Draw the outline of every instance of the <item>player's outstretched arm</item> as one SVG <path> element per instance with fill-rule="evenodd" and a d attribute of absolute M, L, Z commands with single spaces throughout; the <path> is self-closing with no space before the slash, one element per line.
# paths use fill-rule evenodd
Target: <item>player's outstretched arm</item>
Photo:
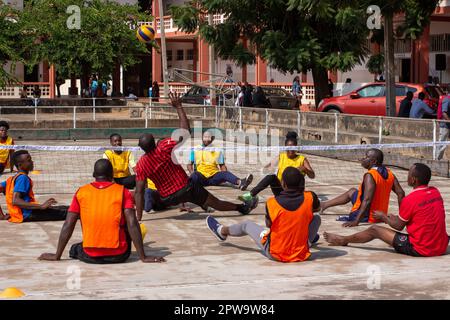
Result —
<path fill-rule="evenodd" d="M 151 256 L 146 256 L 144 251 L 142 235 L 140 229 L 139 224 L 136 218 L 136 215 L 133 209 L 124 209 L 125 219 L 126 217 L 128 231 L 135 247 L 141 261 L 148 263 L 156 263 L 165 262 L 165 259 L 161 257 Z"/>
<path fill-rule="evenodd" d="M 190 126 L 189 121 L 184 110 L 182 106 L 181 98 L 180 94 L 169 92 L 169 97 L 171 101 L 171 105 L 175 108 L 178 114 L 180 121 L 180 125 L 178 126 L 182 129 L 186 129 L 186 130 L 190 131 Z"/>
<path fill-rule="evenodd" d="M 55 254 L 51 253 L 44 253 L 37 259 L 41 260 L 52 261 L 59 261 L 66 246 L 72 235 L 78 219 L 79 218 L 79 214 L 71 212 L 68 212 L 67 216 L 62 228 L 57 246 L 57 250 Z"/>

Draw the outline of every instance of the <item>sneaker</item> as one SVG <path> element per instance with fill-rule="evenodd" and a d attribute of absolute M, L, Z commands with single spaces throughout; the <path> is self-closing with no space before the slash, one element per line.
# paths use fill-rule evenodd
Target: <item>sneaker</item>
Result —
<path fill-rule="evenodd" d="M 256 208 L 259 202 L 259 200 L 258 196 L 254 196 L 256 197 L 252 197 L 250 200 L 244 201 L 244 204 L 242 210 L 240 210 L 240 213 L 244 215 L 245 215 L 249 214 L 252 210 Z"/>
<path fill-rule="evenodd" d="M 240 190 L 245 191 L 250 184 L 251 184 L 253 180 L 253 176 L 252 174 L 248 174 L 243 180 L 242 178 L 239 188 Z"/>
<path fill-rule="evenodd" d="M 247 192 L 243 194 L 239 196 L 238 195 L 238 199 L 243 202 L 247 202 L 252 200 L 253 197 L 252 196 L 250 192 Z"/>
<path fill-rule="evenodd" d="M 350 221 L 350 219 L 348 215 L 344 215 L 346 216 L 338 216 L 338 218 L 336 218 L 336 221 L 346 222 Z"/>
<path fill-rule="evenodd" d="M 212 216 L 208 216 L 206 219 L 206 224 L 209 229 L 215 236 L 219 241 L 225 241 L 226 239 L 226 237 L 222 235 L 221 236 L 220 230 L 222 229 L 222 225 L 214 218 Z"/>

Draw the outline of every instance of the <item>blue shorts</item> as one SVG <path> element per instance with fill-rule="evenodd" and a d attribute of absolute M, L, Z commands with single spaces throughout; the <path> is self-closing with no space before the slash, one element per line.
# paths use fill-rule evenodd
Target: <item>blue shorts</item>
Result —
<path fill-rule="evenodd" d="M 340 221 L 355 221 L 359 213 L 359 210 L 357 210 L 350 212 L 351 213 L 347 216 L 340 216 L 335 220 Z M 358 191 L 355 191 L 352 196 L 351 202 L 353 206 L 356 203 L 358 195 Z M 368 222 L 369 218 L 370 217 L 365 217 L 359 222 Z"/>

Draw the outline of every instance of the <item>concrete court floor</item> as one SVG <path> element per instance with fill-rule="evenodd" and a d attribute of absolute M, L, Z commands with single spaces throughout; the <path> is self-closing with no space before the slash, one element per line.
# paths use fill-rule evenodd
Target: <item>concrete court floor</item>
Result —
<path fill-rule="evenodd" d="M 352 245 L 348 247 L 329 247 L 322 238 L 323 231 L 347 234 L 366 229 L 367 225 L 345 230 L 335 219 L 337 214 L 347 214 L 351 205 L 331 209 L 322 216 L 321 237 L 317 246 L 311 249 L 312 257 L 307 262 L 286 264 L 270 261 L 261 255 L 249 237 L 232 238 L 220 244 L 205 226 L 206 213 L 192 205 L 194 213 L 184 213 L 175 208 L 162 213 L 145 214 L 143 219 L 149 231 L 144 243 L 147 254 L 164 255 L 168 261 L 163 264 L 142 264 L 134 252 L 127 263 L 120 265 L 90 265 L 69 259 L 67 247 L 61 262 L 41 262 L 36 259 L 42 252 L 55 252 L 57 242 L 62 222 L 45 222 L 16 225 L 0 221 L 0 232 L 3 241 L 0 250 L 0 290 L 9 287 L 18 287 L 26 293 L 25 299 L 277 299 L 450 299 L 449 255 L 433 258 L 413 258 L 397 254 L 384 243 L 377 240 L 365 245 Z M 307 180 L 307 188 L 316 192 L 321 199 L 329 198 L 357 185 L 364 171 L 359 164 L 308 156 L 317 174 L 316 180 Z M 237 223 L 249 219 L 260 224 L 264 224 L 264 201 L 272 194 L 267 190 L 261 194 L 259 206 L 249 215 L 244 217 L 235 212 L 215 212 L 212 214 L 225 224 Z M 234 201 L 241 191 L 227 187 L 210 187 L 210 192 L 223 199 Z M 448 210 L 449 206 L 450 185 L 448 179 L 434 177 L 432 184 L 440 188 Z M 43 188 L 36 196 L 43 201 L 53 195 L 60 203 L 69 204 L 72 194 L 52 194 Z M 248 167 L 256 168 L 260 167 L 230 164 L 229 169 L 240 177 L 248 172 Z M 406 171 L 393 168 L 395 173 L 407 193 L 411 190 L 406 184 Z M 78 224 L 69 245 L 81 240 L 81 230 Z M 65 144 L 103 145 L 102 141 L 65 142 Z M 395 197 L 391 196 L 390 212 L 396 213 L 398 209 Z M 44 184 L 45 169 L 40 176 L 33 176 L 38 191 L 40 179 Z M 254 186 L 263 175 L 256 169 Z M 61 142 L 40 141 L 39 144 L 61 144 Z M 66 165 L 70 158 L 62 156 L 62 164 Z M 45 168 L 36 160 L 36 170 Z M 124 145 L 135 145 L 135 141 L 126 141 Z M 90 168 L 85 176 L 89 182 Z M 4 209 L 4 196 L 0 200 Z"/>

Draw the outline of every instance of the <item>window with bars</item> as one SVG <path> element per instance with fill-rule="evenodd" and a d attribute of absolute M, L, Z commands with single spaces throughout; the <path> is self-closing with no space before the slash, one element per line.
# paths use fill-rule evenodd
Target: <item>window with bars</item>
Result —
<path fill-rule="evenodd" d="M 173 58 L 172 51 L 172 50 L 167 50 L 167 61 L 172 61 L 172 56 Z"/>
<path fill-rule="evenodd" d="M 184 50 L 177 50 L 177 61 L 185 60 L 184 59 Z"/>
<path fill-rule="evenodd" d="M 194 60 L 194 50 L 192 49 L 188 49 L 186 53 L 186 60 Z"/>
<path fill-rule="evenodd" d="M 435 35 L 431 35 L 430 38 L 431 51 L 434 52 L 443 52 L 450 51 L 450 34 L 439 34 Z"/>

